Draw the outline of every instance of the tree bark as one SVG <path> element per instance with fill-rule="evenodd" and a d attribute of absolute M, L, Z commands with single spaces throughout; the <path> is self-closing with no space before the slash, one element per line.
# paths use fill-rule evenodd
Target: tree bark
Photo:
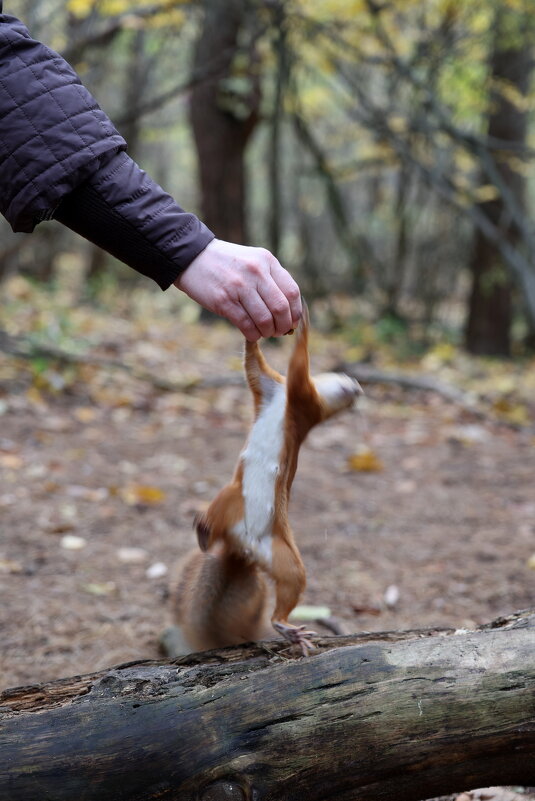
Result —
<path fill-rule="evenodd" d="M 6 691 L 0 697 L 0 800 L 5 801 L 139 801 L 158 798 L 185 801 L 291 801 L 370 801 L 410 801 L 491 784 L 535 784 L 535 612 L 524 612 L 472 632 L 450 630 L 399 632 L 318 639 L 316 651 L 309 658 L 290 658 L 282 643 L 273 642 L 190 655 L 173 661 L 132 663 L 91 675 Z"/>
<path fill-rule="evenodd" d="M 209 62 L 215 68 L 206 80 L 195 85 L 191 94 L 190 117 L 198 156 L 201 193 L 202 219 L 218 238 L 238 243 L 247 242 L 246 207 L 245 160 L 246 145 L 259 119 L 260 92 L 259 75 L 255 69 L 254 40 L 240 56 L 247 63 L 239 71 L 234 65 L 239 48 L 239 36 L 243 38 L 247 23 L 247 0 L 203 0 L 204 23 L 195 48 L 193 74 L 199 74 Z"/>
<path fill-rule="evenodd" d="M 465 336 L 466 349 L 474 354 L 509 356 L 511 348 L 510 334 L 513 316 L 513 283 L 508 269 L 495 245 L 479 228 L 476 232 L 470 267 L 471 287 Z M 515 37 L 511 40 L 512 13 L 502 9 L 497 12 L 495 41 L 490 64 L 491 77 L 494 82 L 504 82 L 518 92 L 520 98 L 528 94 L 532 69 L 531 35 L 522 32 L 519 21 Z M 512 101 L 500 91 L 491 94 L 487 136 L 492 139 L 521 146 L 526 142 L 528 112 L 519 106 L 519 100 Z M 495 199 L 479 204 L 481 210 L 512 246 L 516 246 L 521 242 L 522 234 L 509 216 L 502 195 Z M 496 169 L 521 210 L 525 205 L 525 177 L 511 166 L 511 160 L 496 152 Z"/>

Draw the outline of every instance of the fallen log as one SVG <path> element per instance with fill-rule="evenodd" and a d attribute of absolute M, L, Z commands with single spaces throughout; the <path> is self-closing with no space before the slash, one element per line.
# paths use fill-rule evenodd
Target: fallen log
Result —
<path fill-rule="evenodd" d="M 172 660 L 131 663 L 98 673 L 3 692 L 0 696 L 0 800 L 13 801 L 143 801 L 151 798 L 178 801 L 372 801 L 412 801 L 493 784 L 535 785 L 535 611 L 504 618 L 473 632 L 448 630 L 369 634 L 318 639 L 316 651 L 307 658 L 292 658 L 279 642 L 234 647 Z"/>

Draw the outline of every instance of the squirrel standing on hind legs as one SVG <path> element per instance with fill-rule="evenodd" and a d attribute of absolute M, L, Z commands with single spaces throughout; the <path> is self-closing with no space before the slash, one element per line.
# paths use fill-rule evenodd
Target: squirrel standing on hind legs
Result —
<path fill-rule="evenodd" d="M 288 623 L 288 618 L 305 587 L 305 570 L 288 521 L 289 496 L 297 465 L 299 449 L 311 428 L 351 405 L 362 391 L 357 381 L 344 374 L 328 373 L 312 378 L 309 369 L 308 339 L 309 319 L 306 305 L 298 328 L 286 379 L 268 365 L 257 343 L 246 341 L 245 372 L 254 402 L 255 419 L 246 444 L 241 453 L 231 482 L 220 491 L 205 513 L 195 519 L 200 550 L 188 555 L 180 567 L 180 574 L 172 595 L 174 615 L 186 641 L 195 650 L 205 650 L 270 637 L 266 575 L 274 582 L 275 608 L 270 618 L 272 627 L 291 643 L 298 644 L 304 656 L 313 647 L 309 639 L 314 633 Z"/>

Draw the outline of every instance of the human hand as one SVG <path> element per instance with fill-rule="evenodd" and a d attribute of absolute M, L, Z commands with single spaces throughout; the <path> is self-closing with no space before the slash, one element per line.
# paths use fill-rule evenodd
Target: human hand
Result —
<path fill-rule="evenodd" d="M 238 327 L 248 340 L 255 341 L 261 337 L 280 336 L 296 327 L 302 312 L 299 288 L 291 276 L 270 252 L 264 249 L 238 245 L 214 239 L 191 263 L 175 282 L 175 286 L 205 308 L 225 318 Z"/>

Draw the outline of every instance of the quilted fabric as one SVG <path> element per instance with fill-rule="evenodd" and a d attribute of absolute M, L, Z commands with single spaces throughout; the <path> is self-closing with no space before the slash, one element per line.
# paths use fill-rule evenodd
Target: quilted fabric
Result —
<path fill-rule="evenodd" d="M 31 232 L 39 221 L 50 218 L 62 197 L 76 187 L 116 153 L 126 148 L 125 142 L 90 93 L 85 89 L 76 73 L 59 55 L 31 37 L 25 26 L 16 18 L 0 13 L 0 211 L 8 220 L 14 231 Z"/>

